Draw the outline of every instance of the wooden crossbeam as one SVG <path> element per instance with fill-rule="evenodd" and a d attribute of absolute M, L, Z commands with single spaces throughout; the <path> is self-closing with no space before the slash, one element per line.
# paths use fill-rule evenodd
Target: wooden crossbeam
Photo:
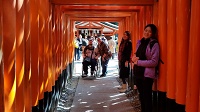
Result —
<path fill-rule="evenodd" d="M 50 1 L 54 4 L 61 5 L 138 5 L 136 6 L 141 5 L 153 5 L 155 1 L 156 0 L 52 0 Z"/>

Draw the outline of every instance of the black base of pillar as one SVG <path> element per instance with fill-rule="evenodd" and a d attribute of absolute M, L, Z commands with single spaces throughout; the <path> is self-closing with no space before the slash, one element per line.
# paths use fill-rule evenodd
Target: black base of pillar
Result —
<path fill-rule="evenodd" d="M 152 99 L 153 103 L 152 101 L 153 107 L 153 112 L 158 112 L 158 92 L 156 91 L 154 91 L 152 92 L 153 96 L 153 101 Z"/>
<path fill-rule="evenodd" d="M 185 105 L 176 104 L 176 112 L 186 112 L 185 109 Z"/>
<path fill-rule="evenodd" d="M 49 92 L 44 92 L 44 108 L 45 112 L 49 112 L 47 111 L 48 109 L 49 105 L 48 101 L 49 103 L 49 94 L 48 96 Z"/>
<path fill-rule="evenodd" d="M 32 108 L 32 112 L 39 112 L 39 107 L 37 106 L 33 106 Z"/>
<path fill-rule="evenodd" d="M 44 112 L 44 99 L 40 99 L 42 100 L 39 100 L 39 112 Z"/>
<path fill-rule="evenodd" d="M 158 91 L 158 112 L 166 112 L 166 94 L 167 93 L 163 92 Z"/>
<path fill-rule="evenodd" d="M 166 111 L 169 112 L 174 112 L 175 110 L 174 109 L 176 108 L 176 104 L 174 99 L 171 99 L 167 98 L 166 101 Z"/>
<path fill-rule="evenodd" d="M 50 92 L 49 91 L 48 96 L 49 99 L 47 112 L 51 112 L 50 111 L 52 107 L 52 94 L 54 93 Z"/>

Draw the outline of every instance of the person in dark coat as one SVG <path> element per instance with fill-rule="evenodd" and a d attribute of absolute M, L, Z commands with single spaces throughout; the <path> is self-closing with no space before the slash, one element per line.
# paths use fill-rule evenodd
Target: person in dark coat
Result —
<path fill-rule="evenodd" d="M 130 68 L 129 64 L 132 51 L 132 44 L 131 40 L 130 33 L 129 31 L 125 31 L 124 33 L 124 37 L 123 35 L 119 48 L 118 56 L 119 64 L 119 79 L 120 77 L 123 83 L 122 86 L 118 88 L 119 90 L 119 92 L 125 92 L 127 90 L 128 84 L 126 80 L 129 76 Z"/>

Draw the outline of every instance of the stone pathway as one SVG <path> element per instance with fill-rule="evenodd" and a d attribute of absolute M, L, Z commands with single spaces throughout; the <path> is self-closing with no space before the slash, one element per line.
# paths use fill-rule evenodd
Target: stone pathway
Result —
<path fill-rule="evenodd" d="M 118 61 L 116 60 L 110 60 L 108 67 L 108 73 L 106 77 L 93 79 L 94 80 L 88 79 L 84 79 L 81 77 L 82 71 L 82 67 L 81 62 L 83 61 L 76 61 L 75 64 L 75 73 L 66 86 L 63 90 L 55 112 L 136 112 L 131 105 L 130 101 L 125 93 L 119 93 L 117 87 L 119 83 L 116 79 L 118 76 Z"/>

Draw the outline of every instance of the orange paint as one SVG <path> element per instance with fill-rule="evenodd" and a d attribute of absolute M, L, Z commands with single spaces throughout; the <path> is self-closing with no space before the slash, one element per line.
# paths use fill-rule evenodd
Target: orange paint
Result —
<path fill-rule="evenodd" d="M 159 4 L 158 13 L 158 28 L 159 36 L 158 38 L 160 46 L 160 56 L 162 60 L 163 60 L 165 64 L 162 64 L 162 66 L 160 66 L 160 71 L 158 81 L 158 90 L 162 92 L 166 92 L 166 74 L 167 60 L 167 56 L 166 58 L 167 52 L 167 31 L 166 33 L 167 29 L 167 0 L 161 0 L 163 1 L 159 1 L 158 6 Z"/>
<path fill-rule="evenodd" d="M 167 43 L 169 43 L 171 44 L 168 44 L 167 51 L 167 56 L 165 57 L 169 57 L 167 60 L 167 72 L 166 70 L 167 74 L 167 97 L 171 99 L 175 99 L 175 97 L 176 91 L 175 93 L 176 87 L 176 66 L 172 66 L 172 65 L 176 65 L 176 35 L 176 12 L 173 10 L 176 10 L 176 2 L 173 0 L 168 0 L 167 3 L 167 10 L 168 8 L 167 13 L 168 11 L 167 16 L 168 22 L 167 29 L 168 33 L 167 34 Z M 173 58 L 169 58 L 171 57 L 173 57 Z"/>
<path fill-rule="evenodd" d="M 138 39 L 141 39 L 143 36 L 144 28 L 146 25 L 145 24 L 144 11 L 144 7 L 142 7 L 140 8 L 139 17 L 139 35 Z"/>
<path fill-rule="evenodd" d="M 3 53 L 4 77 L 4 104 L 5 112 L 12 112 L 16 111 L 16 81 L 15 66 L 16 62 L 15 57 L 16 43 L 15 39 L 16 41 L 15 35 L 16 37 L 16 6 L 13 7 L 12 0 L 7 0 L 9 1 L 2 1 L 3 11 L 3 19 L 2 17 L 3 25 Z"/>
<path fill-rule="evenodd" d="M 25 49 L 25 55 L 24 62 L 25 60 L 24 65 L 25 63 L 24 68 L 25 69 L 24 76 L 24 98 L 23 96 L 24 100 L 25 108 L 25 112 L 31 112 L 32 104 L 31 99 L 32 101 L 31 94 L 31 82 L 30 84 L 31 80 L 30 81 L 31 74 L 31 70 L 30 66 L 31 62 L 30 57 L 30 32 L 29 34 L 30 30 L 30 3 L 28 2 L 24 2 L 26 3 L 24 7 L 25 8 L 24 11 L 25 16 L 24 27 L 24 35 L 25 47 L 24 51 Z"/>
<path fill-rule="evenodd" d="M 198 0 L 193 0 L 191 4 L 191 10 L 190 27 L 189 43 L 188 62 L 188 67 L 187 78 L 187 82 L 186 107 L 186 112 L 199 112 L 200 110 L 200 102 L 199 98 L 200 92 L 199 93 L 200 87 L 199 89 L 200 81 L 200 75 L 199 77 L 200 72 L 199 68 L 200 64 L 200 52 L 198 52 L 198 49 L 200 49 L 199 43 L 200 39 L 198 33 L 199 35 L 200 19 L 200 12 L 199 14 L 200 6 L 200 1 Z"/>
<path fill-rule="evenodd" d="M 30 3 L 30 9 L 31 25 L 30 23 L 31 27 L 30 36 L 31 36 L 30 41 L 31 47 L 30 51 L 31 49 L 31 57 L 30 55 L 31 61 L 31 85 L 32 101 L 32 106 L 36 106 L 38 104 L 39 94 L 39 46 L 38 48 L 39 44 L 39 22 L 38 7 L 38 3 L 40 3 L 36 0 L 37 1 L 33 1 L 31 0 Z"/>
<path fill-rule="evenodd" d="M 177 23 L 176 32 L 176 53 L 179 55 L 176 55 L 176 102 L 179 104 L 185 104 L 186 96 L 186 89 L 187 79 L 188 65 L 188 61 L 189 39 L 190 23 L 190 0 L 177 0 L 176 3 L 176 19 Z"/>
<path fill-rule="evenodd" d="M 16 58 L 16 89 L 16 111 L 19 112 L 23 112 L 25 110 L 24 97 L 24 66 L 24 53 L 25 55 L 24 48 L 25 43 L 24 32 L 24 25 L 23 21 L 24 13 L 24 4 L 18 1 L 17 0 L 16 17 L 16 48 L 16 54 L 15 52 Z"/>
<path fill-rule="evenodd" d="M 157 27 L 158 25 L 158 4 L 159 3 L 155 2 L 152 9 L 153 11 L 152 10 L 153 15 L 152 13 L 153 17 L 152 18 L 152 23 L 156 25 Z M 157 85 L 158 87 L 158 82 L 159 81 L 155 80 L 152 87 L 153 90 L 156 91 L 158 90 Z"/>
<path fill-rule="evenodd" d="M 144 6 L 145 19 L 145 23 L 146 25 L 152 23 L 152 17 L 153 19 L 152 14 L 153 16 L 152 12 L 153 12 L 152 8 L 153 10 L 152 6 Z"/>
<path fill-rule="evenodd" d="M 0 0 L 0 87 L 1 85 L 0 90 L 0 109 L 1 107 L 2 111 L 5 111 L 4 104 L 4 87 L 3 89 L 4 85 L 4 79 L 3 64 L 3 47 L 2 49 L 3 45 L 3 20 L 2 22 L 3 14 L 3 9 L 2 0 Z"/>

